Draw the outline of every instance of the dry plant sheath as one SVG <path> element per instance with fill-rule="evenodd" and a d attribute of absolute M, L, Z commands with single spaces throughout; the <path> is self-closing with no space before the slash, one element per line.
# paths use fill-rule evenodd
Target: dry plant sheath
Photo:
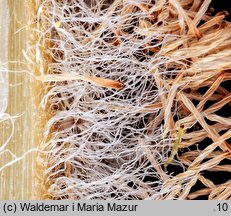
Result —
<path fill-rule="evenodd" d="M 212 0 L 80 0 L 35 0 L 36 17 L 32 25 L 34 35 L 31 41 L 31 45 L 25 53 L 34 71 L 33 82 L 43 89 L 39 96 L 38 109 L 43 123 L 39 124 L 42 132 L 37 160 L 40 171 L 40 182 L 43 189 L 41 199 L 150 199 L 156 200 L 173 199 L 195 199 L 204 195 L 211 199 L 231 199 L 230 181 L 231 163 L 231 120 L 230 111 L 231 99 L 230 88 L 231 72 L 231 23 L 224 20 L 227 15 L 226 11 L 212 13 L 210 7 Z M 208 177 L 222 171 L 228 175 L 224 182 L 218 184 Z M 203 184 L 203 188 L 194 190 L 197 183 Z"/>
<path fill-rule="evenodd" d="M 203 171 L 216 172 L 225 170 L 230 173 L 230 164 L 220 164 L 223 160 L 230 161 L 231 155 L 229 140 L 231 136 L 230 129 L 231 121 L 230 116 L 221 116 L 218 111 L 225 106 L 231 106 L 230 90 L 222 86 L 223 82 L 230 80 L 231 40 L 231 24 L 224 20 L 226 12 L 211 15 L 209 11 L 211 0 L 191 0 L 187 1 L 171 0 L 146 0 L 138 1 L 116 0 L 86 1 L 46 0 L 37 2 L 37 25 L 38 39 L 35 44 L 37 59 L 36 64 L 41 66 L 35 78 L 43 83 L 46 90 L 41 102 L 44 112 L 48 111 L 52 114 L 45 126 L 42 149 L 48 153 L 39 155 L 39 162 L 44 168 L 43 176 L 45 191 L 43 198 L 58 199 L 190 199 L 207 194 L 209 199 L 231 198 L 231 191 L 221 190 L 227 183 L 216 185 L 203 175 Z M 165 169 L 171 165 L 183 167 L 183 172 L 175 175 Z M 203 145 L 202 141 L 208 137 L 212 141 L 207 147 L 190 150 L 190 147 Z M 202 190 L 191 192 L 192 187 L 199 181 L 206 187 Z M 178 157 L 174 158 L 178 151 Z"/>

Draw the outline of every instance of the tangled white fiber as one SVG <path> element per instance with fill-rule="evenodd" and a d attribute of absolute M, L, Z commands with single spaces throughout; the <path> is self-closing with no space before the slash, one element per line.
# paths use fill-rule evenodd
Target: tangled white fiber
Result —
<path fill-rule="evenodd" d="M 231 45 L 230 24 L 223 21 L 226 13 L 219 13 L 212 17 L 208 11 L 210 0 L 158 0 L 154 1 L 150 0 L 45 0 L 37 3 L 37 20 L 36 62 L 39 67 L 39 74 L 36 79 L 43 82 L 46 93 L 41 102 L 44 111 L 51 113 L 44 130 L 44 137 L 41 148 L 48 153 L 39 156 L 39 162 L 44 168 L 43 176 L 46 192 L 43 197 L 54 199 L 186 199 L 192 186 L 203 177 L 200 172 L 215 166 L 224 158 L 230 158 L 229 145 L 224 141 L 230 137 L 230 118 L 218 117 L 214 112 L 230 100 L 230 94 L 224 89 L 213 94 L 218 87 L 212 85 L 219 77 L 220 81 L 230 79 L 230 73 L 223 73 L 230 68 L 231 53 L 227 47 Z M 187 159 L 185 154 L 181 159 L 169 161 L 187 171 L 177 177 L 173 176 L 164 169 L 174 142 L 181 127 L 186 131 L 178 140 L 184 140 L 181 145 L 186 148 L 199 142 L 208 136 L 215 142 L 202 152 L 195 151 Z M 212 128 L 205 123 L 203 109 L 208 97 L 217 103 L 224 97 L 226 101 L 204 113 L 217 122 L 217 127 Z M 204 95 L 199 94 L 197 90 L 204 86 L 213 87 Z M 223 147 L 218 155 L 208 156 L 219 144 Z M 187 129 L 192 128 L 196 123 L 201 125 L 197 131 L 187 133 Z M 202 166 L 203 157 L 199 159 L 200 153 L 205 157 L 213 158 Z M 208 188 L 217 187 L 207 180 L 203 180 Z M 226 134 L 218 138 L 222 127 L 227 130 Z M 200 104 L 195 107 L 191 100 L 196 98 Z M 204 193 L 210 193 L 212 188 Z"/>

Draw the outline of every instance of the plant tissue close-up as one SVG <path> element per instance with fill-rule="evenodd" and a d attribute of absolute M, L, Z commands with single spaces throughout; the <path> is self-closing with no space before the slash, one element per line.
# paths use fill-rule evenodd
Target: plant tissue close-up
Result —
<path fill-rule="evenodd" d="M 0 29 L 1 33 L 0 54 L 0 199 L 43 200 L 89 200 L 93 199 L 112 200 L 231 200 L 231 32 L 231 11 L 228 0 L 31 0 L 0 0 Z"/>

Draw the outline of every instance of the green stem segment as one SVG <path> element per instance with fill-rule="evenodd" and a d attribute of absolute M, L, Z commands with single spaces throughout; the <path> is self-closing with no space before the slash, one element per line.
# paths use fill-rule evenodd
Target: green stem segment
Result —
<path fill-rule="evenodd" d="M 181 140 L 182 136 L 184 133 L 184 129 L 180 127 L 178 130 L 177 134 L 177 138 L 174 143 L 170 156 L 166 162 L 165 162 L 164 166 L 167 167 L 173 160 L 175 155 L 177 154 L 178 150 Z"/>

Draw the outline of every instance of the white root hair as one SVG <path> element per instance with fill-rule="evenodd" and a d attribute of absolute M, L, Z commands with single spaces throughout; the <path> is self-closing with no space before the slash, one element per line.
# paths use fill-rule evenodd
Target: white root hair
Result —
<path fill-rule="evenodd" d="M 36 62 L 41 67 L 36 79 L 43 82 L 46 93 L 41 101 L 41 108 L 52 114 L 45 126 L 42 148 L 47 154 L 39 156 L 39 162 L 44 168 L 44 183 L 48 192 L 43 196 L 53 199 L 184 199 L 188 196 L 190 189 L 201 177 L 199 163 L 194 163 L 195 167 L 189 166 L 197 153 L 187 158 L 183 155 L 181 159 L 172 163 L 182 167 L 185 172 L 175 177 L 163 170 L 163 165 L 167 160 L 178 129 L 183 126 L 186 131 L 198 122 L 202 127 L 198 136 L 193 135 L 189 140 L 190 132 L 183 135 L 182 146 L 188 147 L 202 140 L 209 134 L 213 141 L 221 144 L 224 151 L 228 150 L 228 144 L 217 135 L 222 124 L 230 124 L 230 120 L 209 116 L 221 124 L 214 129 L 208 129 L 205 123 L 203 106 L 210 97 L 217 101 L 219 97 L 228 97 L 225 92 L 213 95 L 216 88 L 213 84 L 224 71 L 230 68 L 231 52 L 225 47 L 231 44 L 230 25 L 222 21 L 223 15 L 210 16 L 207 12 L 210 1 L 204 0 L 202 4 L 196 4 L 194 0 L 185 1 L 171 0 L 99 0 L 45 0 L 38 4 L 36 29 L 38 36 L 36 43 Z M 205 164 L 207 169 L 211 169 L 227 156 L 222 154 L 219 158 L 215 156 L 211 163 Z M 196 92 L 202 86 L 213 86 L 204 96 Z M 195 97 L 203 102 L 196 108 L 191 101 Z M 223 106 L 220 104 L 210 111 L 210 115 Z M 230 74 L 225 74 L 226 79 L 230 79 Z M 211 150 L 216 149 L 211 144 Z"/>

